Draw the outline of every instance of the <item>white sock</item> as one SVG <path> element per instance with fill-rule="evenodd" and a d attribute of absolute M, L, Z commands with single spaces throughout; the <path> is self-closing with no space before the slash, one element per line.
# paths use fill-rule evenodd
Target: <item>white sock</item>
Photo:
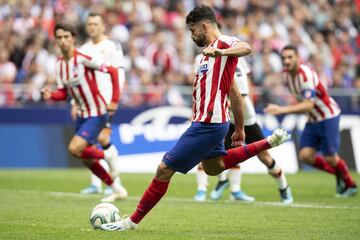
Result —
<path fill-rule="evenodd" d="M 198 169 L 196 173 L 197 186 L 197 190 L 200 191 L 207 191 L 208 181 L 208 177 L 206 173 L 202 169 Z"/>
<path fill-rule="evenodd" d="M 123 187 L 121 185 L 119 181 L 114 180 L 111 186 L 111 189 L 112 187 L 114 193 L 118 193 L 122 191 L 123 191 Z"/>
<path fill-rule="evenodd" d="M 104 160 L 109 161 L 107 160 L 111 160 L 112 157 L 117 156 L 118 156 L 118 152 L 116 147 L 112 144 L 111 145 L 111 146 L 105 150 L 105 149 L 103 150 L 104 154 Z"/>
<path fill-rule="evenodd" d="M 102 180 L 95 175 L 96 174 L 91 173 L 91 185 L 97 186 L 96 187 L 101 189 L 102 185 Z M 99 162 L 102 167 L 108 172 L 109 172 L 109 167 L 106 161 L 102 159 L 101 158 Z"/>
<path fill-rule="evenodd" d="M 218 176 L 218 180 L 221 181 L 226 181 L 227 179 L 226 171 L 221 172 Z"/>
<path fill-rule="evenodd" d="M 268 168 L 268 173 L 274 178 L 278 185 L 278 188 L 282 190 L 283 189 L 285 189 L 288 185 L 285 174 L 284 173 L 281 167 L 277 165 L 276 161 L 274 165 L 272 168 Z"/>
<path fill-rule="evenodd" d="M 125 220 L 129 226 L 133 229 L 137 227 L 137 224 L 132 221 L 130 217 L 127 217 Z"/>
<path fill-rule="evenodd" d="M 237 192 L 241 190 L 241 173 L 240 168 L 231 168 L 230 170 L 229 168 L 228 176 L 230 187 L 231 192 Z"/>

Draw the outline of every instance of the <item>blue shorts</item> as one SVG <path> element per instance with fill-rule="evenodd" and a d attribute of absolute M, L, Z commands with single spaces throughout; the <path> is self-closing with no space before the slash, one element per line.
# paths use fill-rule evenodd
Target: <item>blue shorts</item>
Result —
<path fill-rule="evenodd" d="M 77 117 L 76 122 L 76 135 L 81 137 L 91 144 L 93 144 L 97 143 L 97 138 L 102 129 L 105 128 L 105 125 L 108 120 L 108 114 L 107 114 L 95 117 L 91 117 L 85 118 Z"/>
<path fill-rule="evenodd" d="M 215 157 L 225 155 L 227 154 L 224 144 L 224 139 L 229 127 L 229 122 L 223 123 L 211 123 L 193 122 L 189 128 L 184 132 L 174 147 L 164 155 L 163 162 L 168 166 L 176 171 L 183 173 L 186 173 L 199 163 L 204 160 Z"/>
<path fill-rule="evenodd" d="M 339 124 L 340 116 L 339 116 L 319 122 L 311 123 L 310 122 L 306 123 L 300 142 L 300 149 L 306 147 L 310 147 L 315 148 L 318 152 L 319 150 L 326 156 L 331 156 L 338 152 L 340 141 Z"/>

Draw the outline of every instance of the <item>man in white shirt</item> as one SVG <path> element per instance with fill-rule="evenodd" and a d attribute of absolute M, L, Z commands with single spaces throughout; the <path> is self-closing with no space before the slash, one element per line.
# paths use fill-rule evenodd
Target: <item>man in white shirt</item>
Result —
<path fill-rule="evenodd" d="M 119 75 L 120 94 L 125 80 L 125 73 L 122 65 L 123 63 L 123 52 L 121 46 L 108 38 L 105 34 L 105 27 L 103 19 L 101 15 L 96 13 L 90 13 L 87 19 L 86 26 L 86 31 L 90 38 L 86 43 L 82 45 L 80 49 L 85 53 L 117 68 Z M 115 146 L 111 142 L 111 119 L 107 123 L 105 128 L 99 133 L 98 141 L 103 149 L 108 149 L 114 153 L 113 156 L 118 156 L 118 152 Z M 111 101 L 112 92 L 113 90 L 109 76 L 99 71 L 95 73 L 98 79 L 97 84 L 104 97 L 106 103 Z M 101 180 L 93 174 L 91 176 L 91 182 L 90 186 L 82 190 L 81 193 L 88 194 L 98 193 L 102 192 Z M 111 175 L 115 177 L 115 181 L 120 181 L 118 168 L 111 167 Z M 106 161 L 101 160 L 100 162 L 103 166 L 103 167 L 109 171 L 109 167 Z M 107 189 L 103 192 L 106 194 L 110 194 L 112 189 Z M 72 117 L 77 110 L 74 106 L 72 112 Z M 118 157 L 115 158 L 114 161 L 116 161 Z M 108 197 L 111 198 L 111 195 Z M 111 199 L 109 199 L 110 203 Z"/>

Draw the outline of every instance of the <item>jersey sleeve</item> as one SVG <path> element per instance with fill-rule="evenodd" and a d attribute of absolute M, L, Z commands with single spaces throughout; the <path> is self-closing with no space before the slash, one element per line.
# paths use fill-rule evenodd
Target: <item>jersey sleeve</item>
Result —
<path fill-rule="evenodd" d="M 239 41 L 241 40 L 236 37 L 234 36 L 229 36 L 229 38 L 228 36 L 226 42 L 229 46 L 229 48 L 234 46 L 236 44 L 242 41 Z"/>
<path fill-rule="evenodd" d="M 60 67 L 61 63 L 58 61 L 56 64 L 56 69 L 55 67 L 56 74 L 55 72 L 56 76 L 56 80 L 57 88 L 60 89 L 64 89 L 65 87 L 63 83 L 61 78 Z"/>
<path fill-rule="evenodd" d="M 109 53 L 108 59 L 110 59 L 110 65 L 111 65 L 117 68 L 123 67 L 124 60 L 124 56 L 122 48 L 120 44 L 115 44 L 114 42 L 114 44 L 111 51 L 107 52 Z"/>

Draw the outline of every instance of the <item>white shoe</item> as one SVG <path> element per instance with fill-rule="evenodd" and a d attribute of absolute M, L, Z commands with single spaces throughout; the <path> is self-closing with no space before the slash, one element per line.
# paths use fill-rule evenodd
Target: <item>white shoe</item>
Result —
<path fill-rule="evenodd" d="M 113 193 L 106 197 L 101 199 L 101 202 L 106 203 L 111 203 L 116 201 L 117 200 L 123 200 L 127 198 L 128 197 L 128 193 L 127 191 L 124 187 L 120 186 L 119 189 L 119 191 Z"/>
<path fill-rule="evenodd" d="M 267 137 L 267 140 L 271 147 L 275 147 L 280 145 L 285 142 L 291 138 L 291 134 L 288 134 L 286 130 L 281 128 L 279 128 L 274 131 L 271 136 Z"/>
<path fill-rule="evenodd" d="M 101 230 L 110 231 L 121 231 L 132 230 L 137 228 L 137 224 L 133 223 L 130 219 L 129 216 L 128 218 L 118 221 L 111 223 L 102 224 L 100 227 Z"/>
<path fill-rule="evenodd" d="M 104 160 L 108 163 L 110 168 L 110 172 L 113 177 L 117 176 L 119 174 L 119 170 L 117 164 L 118 156 L 118 152 L 115 146 L 113 145 L 111 145 L 108 149 L 104 150 Z"/>

